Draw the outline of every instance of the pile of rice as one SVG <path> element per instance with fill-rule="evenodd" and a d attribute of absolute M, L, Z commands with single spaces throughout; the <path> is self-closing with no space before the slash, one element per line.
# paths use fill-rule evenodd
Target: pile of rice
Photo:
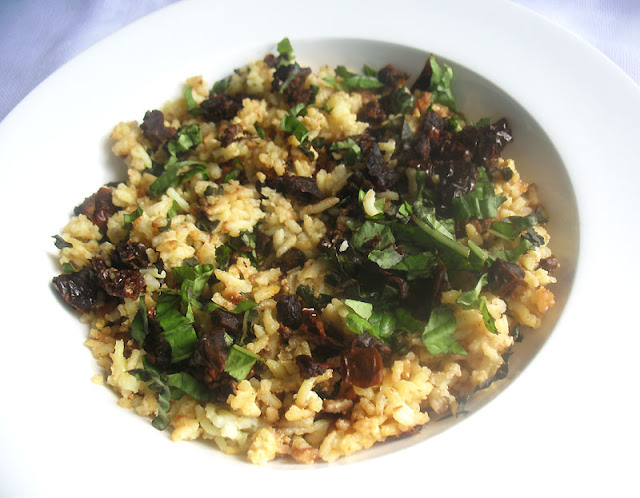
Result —
<path fill-rule="evenodd" d="M 215 124 L 188 110 L 186 98 L 167 103 L 161 108 L 166 128 L 199 124 L 203 141 L 184 158 L 206 164 L 207 175 L 197 174 L 154 198 L 148 189 L 155 181 L 152 146 L 137 122 L 122 122 L 112 130 L 113 152 L 127 165 L 128 181 L 109 187 L 116 212 L 108 218 L 105 234 L 84 214 L 73 216 L 61 233 L 60 263 L 78 269 L 90 266 L 95 257 L 109 261 L 116 244 L 126 239 L 144 244 L 151 265 L 141 270 L 146 287 L 143 293 L 148 311 L 154 308 L 160 287 L 166 287 L 171 270 L 189 260 L 216 268 L 203 295 L 225 309 L 233 310 L 241 296 L 258 304 L 243 347 L 262 358 L 248 378 L 234 382 L 233 392 L 219 402 L 201 402 L 188 395 L 172 400 L 168 413 L 172 440 L 211 439 L 224 453 L 245 454 L 250 462 L 261 464 L 286 455 L 299 462 L 332 461 L 409 431 L 458 409 L 460 399 L 492 380 L 504 365 L 503 357 L 514 344 L 514 327 L 538 328 L 545 313 L 554 303 L 554 295 L 546 287 L 556 281 L 539 262 L 552 257 L 548 234 L 541 224 L 534 227 L 544 243 L 524 253 L 517 262 L 525 278 L 506 299 L 484 289 L 480 292 L 495 323 L 495 333 L 488 330 L 480 309 L 463 309 L 456 302 L 463 290 L 451 288 L 440 293 L 440 303 L 453 311 L 457 326 L 453 336 L 468 354 L 430 354 L 418 335 L 408 338 L 408 349 L 393 353 L 385 364 L 380 385 L 342 389 L 337 397 L 325 395 L 336 391 L 343 378 L 339 362 L 331 362 L 321 375 L 303 378 L 295 357 L 313 354 L 313 348 L 304 334 L 283 335 L 276 307 L 280 295 L 294 295 L 298 286 L 307 285 L 318 295 L 334 296 L 320 312 L 323 323 L 346 334 L 353 334 L 344 323 L 351 310 L 324 277 L 332 271 L 332 262 L 317 248 L 321 241 L 335 226 L 340 195 L 354 169 L 338 157 L 333 164 L 318 160 L 317 150 L 305 155 L 297 138 L 280 126 L 291 105 L 271 87 L 275 70 L 267 59 L 253 62 L 233 74 L 224 93 L 241 98 L 241 107 L 233 118 Z M 106 373 L 93 379 L 96 384 L 107 384 L 120 395 L 119 404 L 149 418 L 158 415 L 158 392 L 129 372 L 144 367 L 145 352 L 129 333 L 140 308 L 140 299 L 124 299 L 106 312 L 94 308 L 84 315 L 91 325 L 86 344 Z M 330 81 L 341 81 L 334 69 L 324 67 L 306 77 L 305 88 L 316 86 L 315 104 L 298 118 L 306 127 L 309 141 L 320 137 L 331 143 L 364 134 L 370 125 L 357 119 L 367 97 L 365 91 L 341 89 Z M 272 260 L 297 247 L 306 257 L 304 264 L 284 272 L 277 266 L 261 267 L 245 256 L 234 257 L 227 268 L 220 268 L 215 254 L 229 239 L 259 230 L 272 241 Z M 494 181 L 495 191 L 504 197 L 496 218 L 531 215 L 541 207 L 535 188 L 521 179 L 512 160 L 498 159 L 496 168 L 512 170 L 511 177 Z M 274 188 L 262 186 L 266 179 L 286 175 L 315 178 L 323 199 L 306 205 Z M 462 244 L 472 242 L 490 252 L 506 247 L 505 242 L 470 221 L 463 226 Z M 210 97 L 210 84 L 198 76 L 186 80 L 191 103 L 198 105 Z M 391 168 L 397 167 L 396 140 L 389 139 L 377 144 Z M 370 190 L 362 198 L 363 213 L 375 215 L 376 192 Z M 238 125 L 239 137 L 227 144 L 221 134 L 231 125 Z M 197 223 L 196 210 L 202 210 L 215 227 L 209 231 Z M 446 119 L 454 114 L 446 105 L 434 103 L 429 108 Z M 229 164 L 242 165 L 241 181 L 227 177 Z M 416 171 L 410 166 L 405 172 L 411 193 Z M 422 111 L 417 104 L 409 116 L 416 127 Z M 140 208 L 141 214 L 127 227 L 126 219 Z M 168 226 L 168 214 L 176 204 L 180 207 Z M 399 194 L 389 190 L 382 195 L 393 201 Z"/>

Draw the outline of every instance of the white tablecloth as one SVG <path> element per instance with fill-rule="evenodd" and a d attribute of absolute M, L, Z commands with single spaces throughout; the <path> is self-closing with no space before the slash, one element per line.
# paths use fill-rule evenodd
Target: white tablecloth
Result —
<path fill-rule="evenodd" d="M 148 13 L 172 3 L 177 0 L 1 0 L 0 5 L 0 121 L 4 118 L 25 96 L 51 73 L 79 53 L 104 37 Z M 640 0 L 511 0 L 540 14 L 584 39 L 610 58 L 638 83 L 640 82 Z"/>

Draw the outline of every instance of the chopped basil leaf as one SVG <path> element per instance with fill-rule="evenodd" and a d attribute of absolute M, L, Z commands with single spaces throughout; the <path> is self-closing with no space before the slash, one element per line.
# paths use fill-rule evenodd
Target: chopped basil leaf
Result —
<path fill-rule="evenodd" d="M 355 313 L 349 313 L 346 318 L 346 322 L 345 323 L 348 329 L 355 333 L 355 334 L 360 335 L 366 332 L 372 335 L 376 335 L 373 326 L 369 322 L 369 321 L 361 317 Z"/>
<path fill-rule="evenodd" d="M 381 269 L 389 269 L 394 268 L 401 263 L 403 259 L 403 255 L 398 252 L 392 244 L 383 249 L 375 249 L 370 252 L 368 256 L 369 259 L 377 264 Z"/>
<path fill-rule="evenodd" d="M 180 211 L 180 205 L 174 200 L 171 207 L 168 211 L 166 217 L 166 225 L 157 229 L 161 232 L 166 231 L 170 229 L 172 224 L 172 218 L 177 215 Z"/>
<path fill-rule="evenodd" d="M 233 310 L 227 310 L 235 314 L 240 314 L 245 312 L 254 308 L 259 304 L 254 301 L 249 299 L 245 299 L 245 300 L 239 302 Z"/>
<path fill-rule="evenodd" d="M 481 167 L 478 170 L 478 177 L 475 188 L 469 194 L 457 197 L 453 199 L 452 203 L 456 220 L 460 221 L 472 218 L 483 219 L 488 219 L 497 217 L 499 206 L 504 202 L 505 198 L 495 192 L 493 184 L 487 177 L 485 169 Z"/>
<path fill-rule="evenodd" d="M 448 120 L 454 132 L 458 132 L 462 130 L 466 125 L 468 123 L 468 119 L 464 116 L 460 115 L 452 115 Z"/>
<path fill-rule="evenodd" d="M 241 314 L 258 306 L 258 303 L 249 299 L 244 300 L 239 302 L 234 309 L 228 309 L 221 306 L 213 302 L 209 302 L 203 309 L 210 312 L 218 309 L 222 309 L 230 313 L 237 314 Z"/>
<path fill-rule="evenodd" d="M 501 238 L 508 240 L 515 240 L 526 228 L 535 226 L 546 222 L 540 213 L 537 212 L 527 216 L 510 216 L 498 221 L 494 221 L 489 228 L 489 232 Z"/>
<path fill-rule="evenodd" d="M 147 311 L 145 300 L 145 296 L 141 295 L 139 299 L 139 309 L 135 316 L 131 326 L 131 334 L 133 338 L 141 348 L 149 331 Z"/>
<path fill-rule="evenodd" d="M 165 166 L 165 170 L 149 187 L 150 192 L 153 197 L 157 197 L 169 188 L 178 186 L 181 182 L 194 176 L 198 173 L 202 173 L 205 178 L 209 177 L 206 169 L 208 164 L 197 161 L 183 161 L 177 162 L 173 155 Z M 182 168 L 189 166 L 197 166 L 179 176 L 178 173 Z"/>
<path fill-rule="evenodd" d="M 396 326 L 397 330 L 403 330 L 410 333 L 414 333 L 419 331 L 424 328 L 424 324 L 414 318 L 408 310 L 404 308 L 396 308 L 394 314 L 396 321 Z"/>
<path fill-rule="evenodd" d="M 468 257 L 470 252 L 469 248 L 457 241 L 442 222 L 436 219 L 435 211 L 429 211 L 423 208 L 415 209 L 419 207 L 414 204 L 413 208 L 414 212 L 412 219 L 421 230 L 434 240 L 438 246 L 451 250 L 456 254 L 464 258 Z"/>
<path fill-rule="evenodd" d="M 307 112 L 308 105 L 305 103 L 299 103 L 290 108 L 289 113 L 291 115 L 295 117 L 302 116 L 302 117 L 306 116 Z"/>
<path fill-rule="evenodd" d="M 354 90 L 376 89 L 385 86 L 377 78 L 377 72 L 376 75 L 371 74 L 358 75 L 347 70 L 345 66 L 340 65 L 335 68 L 336 75 L 342 78 L 343 82 L 337 82 L 334 78 L 326 77 L 323 80 L 338 88 L 345 91 Z"/>
<path fill-rule="evenodd" d="M 219 95 L 224 94 L 229 87 L 233 76 L 230 75 L 214 83 L 210 93 L 212 95 Z"/>
<path fill-rule="evenodd" d="M 466 355 L 467 354 L 463 347 L 457 342 L 453 335 L 456 329 L 456 321 L 453 313 L 447 306 L 440 306 L 432 309 L 429 320 L 422 333 L 422 341 L 429 352 L 434 355 L 446 354 L 450 353 Z"/>
<path fill-rule="evenodd" d="M 440 66 L 432 54 L 429 59 L 430 65 L 432 70 L 432 74 L 430 82 L 431 100 L 432 103 L 439 103 L 445 105 L 454 111 L 456 110 L 455 101 L 451 88 L 451 83 L 453 76 L 453 70 L 447 65 L 443 63 L 444 69 Z"/>
<path fill-rule="evenodd" d="M 497 333 L 495 325 L 495 320 L 489 312 L 487 305 L 487 301 L 485 296 L 480 297 L 481 288 L 487 284 L 487 275 L 483 274 L 477 283 L 474 289 L 463 293 L 457 298 L 456 302 L 461 308 L 466 310 L 475 309 L 479 310 L 482 314 L 485 325 L 490 332 Z"/>
<path fill-rule="evenodd" d="M 236 180 L 239 176 L 241 172 L 242 171 L 238 169 L 234 169 L 227 173 L 223 179 L 223 183 L 228 183 L 232 180 Z"/>
<path fill-rule="evenodd" d="M 363 69 L 362 71 L 365 76 L 368 76 L 377 77 L 378 71 L 377 71 L 366 64 L 363 65 Z"/>
<path fill-rule="evenodd" d="M 192 178 L 197 174 L 201 174 L 203 179 L 205 180 L 209 179 L 209 174 L 207 169 L 208 165 L 206 163 L 202 163 L 194 161 L 184 161 L 180 163 L 182 166 L 195 165 L 194 167 L 183 173 L 178 176 L 178 184 L 182 183 L 182 182 Z"/>
<path fill-rule="evenodd" d="M 314 154 L 310 149 L 306 147 L 301 144 L 301 145 L 298 146 L 299 150 L 311 161 L 313 161 L 315 158 Z"/>
<path fill-rule="evenodd" d="M 214 269 L 212 265 L 197 265 L 195 266 L 185 266 L 172 268 L 172 274 L 177 284 L 180 285 L 180 292 L 182 303 L 186 318 L 192 323 L 194 320 L 193 307 L 199 308 L 197 300 L 201 295 L 207 282 L 213 273 Z"/>
<path fill-rule="evenodd" d="M 290 61 L 294 59 L 293 48 L 288 37 L 284 37 L 277 45 L 277 50 L 279 55 L 283 56 Z"/>
<path fill-rule="evenodd" d="M 167 149 L 170 155 L 175 156 L 178 154 L 185 152 L 201 143 L 202 143 L 202 133 L 199 125 L 195 124 L 185 125 L 180 128 L 172 139 L 167 142 Z"/>
<path fill-rule="evenodd" d="M 420 278 L 427 278 L 431 276 L 435 267 L 437 264 L 437 259 L 434 253 L 425 251 L 417 254 L 407 256 L 390 269 L 407 272 L 406 278 L 410 281 Z"/>
<path fill-rule="evenodd" d="M 294 116 L 290 114 L 286 114 L 288 115 L 283 116 L 282 120 L 280 124 L 280 129 L 296 137 L 300 143 L 304 142 L 309 132 L 305 125 Z"/>
<path fill-rule="evenodd" d="M 489 126 L 491 121 L 490 118 L 486 117 L 484 118 L 482 118 L 477 122 L 473 125 L 477 128 L 480 128 Z"/>
<path fill-rule="evenodd" d="M 186 359 L 192 356 L 197 339 L 197 335 L 189 319 L 181 313 L 178 309 L 182 300 L 181 296 L 168 293 L 162 293 L 158 299 L 156 310 L 156 318 L 158 322 L 163 330 L 162 335 L 171 346 L 173 363 Z"/>
<path fill-rule="evenodd" d="M 64 240 L 61 236 L 57 235 L 52 236 L 53 239 L 54 237 L 54 243 L 56 248 L 60 249 L 60 250 L 64 248 L 72 247 L 72 244 Z"/>
<path fill-rule="evenodd" d="M 254 125 L 256 132 L 261 139 L 265 139 L 265 132 L 263 127 L 256 123 Z"/>
<path fill-rule="evenodd" d="M 129 214 L 125 213 L 123 217 L 123 229 L 128 230 L 132 228 L 133 221 L 137 219 L 143 214 L 143 210 L 138 204 L 136 210 Z"/>
<path fill-rule="evenodd" d="M 412 110 L 415 105 L 415 99 L 406 87 L 394 90 L 389 96 L 389 107 L 391 114 L 403 114 Z"/>
<path fill-rule="evenodd" d="M 344 302 L 351 310 L 361 317 L 365 319 L 369 319 L 373 311 L 373 305 L 367 302 L 350 299 L 346 299 Z"/>
<path fill-rule="evenodd" d="M 173 390 L 178 390 L 180 394 L 184 393 L 189 395 L 199 401 L 206 402 L 211 400 L 211 396 L 208 388 L 203 384 L 190 375 L 184 372 L 180 372 L 167 375 L 167 383 Z"/>
<path fill-rule="evenodd" d="M 231 256 L 233 251 L 230 247 L 226 246 L 221 246 L 216 249 L 215 254 L 216 258 L 216 262 L 219 268 L 225 270 L 228 268 Z"/>
<path fill-rule="evenodd" d="M 243 347 L 234 344 L 231 348 L 225 364 L 225 371 L 231 376 L 240 381 L 244 380 L 248 376 L 256 361 L 264 361 L 259 356 Z"/>
<path fill-rule="evenodd" d="M 350 137 L 343 141 L 336 141 L 331 144 L 330 151 L 334 152 L 343 151 L 343 158 L 347 166 L 353 165 L 353 164 L 361 159 L 361 149 L 358 144 Z"/>
<path fill-rule="evenodd" d="M 187 103 L 187 109 L 189 113 L 193 115 L 201 112 L 196 102 L 193 97 L 192 91 L 192 87 L 190 86 L 185 89 L 184 93 L 184 97 Z"/>
<path fill-rule="evenodd" d="M 149 383 L 149 388 L 158 393 L 157 400 L 158 411 L 157 415 L 152 422 L 152 426 L 159 430 L 164 430 L 170 423 L 168 412 L 170 406 L 171 392 L 169 385 L 162 379 L 160 374 L 154 371 L 145 369 L 134 369 L 127 372 L 139 380 Z"/>
<path fill-rule="evenodd" d="M 316 296 L 311 288 L 307 285 L 299 285 L 297 288 L 296 293 L 304 302 L 307 306 L 315 308 L 317 310 L 321 310 L 327 306 L 332 300 L 332 296 L 324 294 L 320 294 L 319 296 Z"/>
<path fill-rule="evenodd" d="M 66 262 L 62 264 L 62 269 L 64 273 L 74 273 L 78 271 L 70 262 Z"/>

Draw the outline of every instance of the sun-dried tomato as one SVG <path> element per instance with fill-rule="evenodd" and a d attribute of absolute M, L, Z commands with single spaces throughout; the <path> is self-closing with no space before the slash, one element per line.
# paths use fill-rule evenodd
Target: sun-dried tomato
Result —
<path fill-rule="evenodd" d="M 53 278 L 53 283 L 56 289 L 67 303 L 79 311 L 89 312 L 98 299 L 98 283 L 95 272 L 87 267 L 75 273 L 63 274 Z"/>
<path fill-rule="evenodd" d="M 127 269 L 121 270 L 111 267 L 107 267 L 103 260 L 95 257 L 92 262 L 95 271 L 100 285 L 105 291 L 109 295 L 120 298 L 137 299 L 145 289 L 146 285 L 145 280 L 141 273 L 137 270 L 131 270 Z"/>

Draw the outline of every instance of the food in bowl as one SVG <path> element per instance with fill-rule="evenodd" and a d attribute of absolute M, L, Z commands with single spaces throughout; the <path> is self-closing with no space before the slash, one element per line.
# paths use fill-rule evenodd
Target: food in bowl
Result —
<path fill-rule="evenodd" d="M 451 89 L 452 69 L 431 55 L 415 80 L 390 64 L 382 68 L 321 67 L 316 73 L 298 63 L 288 39 L 283 39 L 276 51 L 210 86 L 200 76 L 187 79 L 183 98 L 147 112 L 141 122 L 119 123 L 112 132 L 113 151 L 127 166 L 128 181 L 105 185 L 75 208 L 74 215 L 55 240 L 64 272 L 52 280 L 61 297 L 91 324 L 87 344 L 105 373 L 94 378 L 119 393 L 119 404 L 151 418 L 156 429 L 171 429 L 172 440 L 211 439 L 223 452 L 246 454 L 249 461 L 260 464 L 285 455 L 299 462 L 332 461 L 386 440 L 413 433 L 432 420 L 458 413 L 469 396 L 507 374 L 507 358 L 523 327 L 535 329 L 554 302 L 552 273 L 559 265 L 548 245 L 547 220 L 535 186 L 526 183 L 502 152 L 513 138 L 507 120 L 472 122 L 458 110 Z"/>

